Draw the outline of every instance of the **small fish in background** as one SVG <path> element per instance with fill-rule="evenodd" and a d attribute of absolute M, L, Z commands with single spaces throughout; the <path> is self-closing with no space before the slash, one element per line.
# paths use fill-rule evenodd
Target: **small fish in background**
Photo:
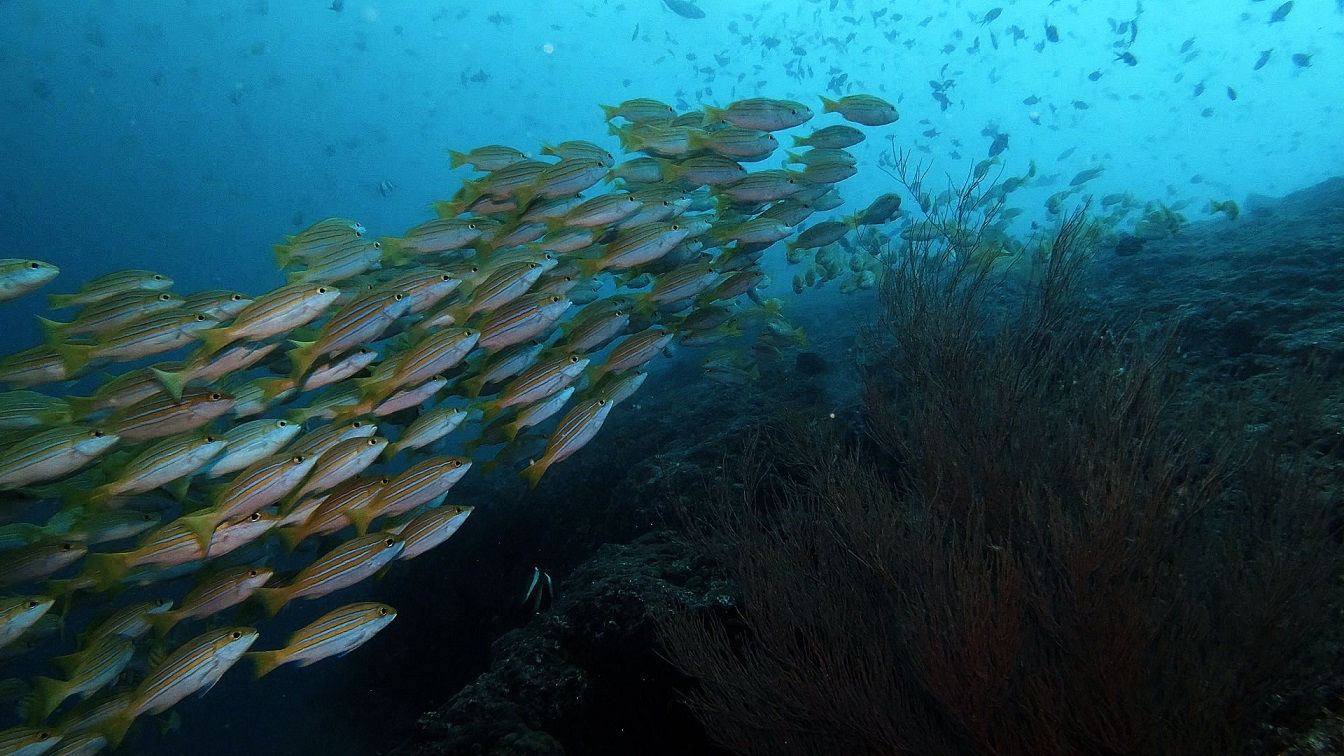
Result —
<path fill-rule="evenodd" d="M 1262 51 L 1257 61 L 1253 66 L 1253 70 L 1259 70 L 1265 66 L 1269 61 L 1273 51 L 1271 49 Z"/>
<path fill-rule="evenodd" d="M 1122 62 L 1128 66 L 1133 67 L 1138 65 L 1138 61 L 1136 56 L 1126 50 L 1125 52 L 1116 55 L 1115 61 Z"/>
<path fill-rule="evenodd" d="M 344 0 L 333 0 L 329 9 L 339 13 L 343 11 L 345 6 Z"/>
<path fill-rule="evenodd" d="M 1292 57 L 1292 61 L 1297 68 L 1308 68 L 1312 67 L 1312 54 L 1300 53 L 1295 53 Z"/>
<path fill-rule="evenodd" d="M 1228 85 L 1226 92 L 1228 99 L 1233 101 L 1237 100 L 1238 96 L 1237 91 L 1232 87 Z"/>
<path fill-rule="evenodd" d="M 1289 14 L 1293 8 L 1294 4 L 1293 0 L 1289 0 L 1278 7 L 1272 14 L 1268 23 L 1271 25 L 1275 23 L 1283 22 Z"/>
<path fill-rule="evenodd" d="M 552 604 L 554 596 L 552 580 L 548 573 L 541 571 L 538 567 L 534 567 L 534 572 L 522 602 L 533 614 L 548 610 Z"/>
<path fill-rule="evenodd" d="M 1240 209 L 1237 203 L 1233 200 L 1220 201 L 1211 200 L 1208 212 L 1210 214 L 1224 213 L 1228 220 L 1235 220 L 1239 217 Z"/>
<path fill-rule="evenodd" d="M 1001 7 L 997 7 L 988 11 L 979 22 L 980 25 L 987 25 L 997 19 L 1001 14 L 1003 10 Z"/>
<path fill-rule="evenodd" d="M 667 8 L 676 14 L 685 18 L 692 19 L 699 19 L 705 17 L 705 13 L 694 3 L 689 0 L 662 0 Z"/>
<path fill-rule="evenodd" d="M 388 197 L 395 193 L 396 187 L 389 179 L 383 179 L 378 186 L 378 192 L 384 197 Z"/>

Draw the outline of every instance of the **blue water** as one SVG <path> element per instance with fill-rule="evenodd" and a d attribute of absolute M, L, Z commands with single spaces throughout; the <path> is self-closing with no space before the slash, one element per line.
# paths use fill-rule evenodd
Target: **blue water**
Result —
<path fill-rule="evenodd" d="M 895 145 L 928 162 L 934 176 L 960 180 L 987 154 L 993 130 L 1011 136 L 1001 160 L 1003 176 L 1023 175 L 1034 161 L 1037 177 L 1013 197 L 1021 230 L 1053 222 L 1043 203 L 1081 170 L 1104 168 L 1084 194 L 1131 193 L 1140 203 L 1156 199 L 1198 218 L 1209 201 L 1284 194 L 1344 172 L 1344 142 L 1338 138 L 1343 102 L 1344 16 L 1336 2 L 1298 0 L 1280 23 L 1269 23 L 1279 3 L 1244 0 L 898 3 L 828 0 L 789 2 L 700 1 L 707 18 L 684 19 L 657 0 L 462 3 L 349 1 L 333 11 L 330 0 L 143 1 L 0 0 L 0 227 L 7 257 L 34 256 L 61 266 L 63 287 L 117 268 L 150 268 L 172 274 L 182 292 L 225 287 L 257 294 L 280 283 L 268 245 L 329 215 L 359 219 L 374 236 L 395 235 L 432 216 L 429 202 L 450 197 L 467 173 L 449 170 L 445 151 L 498 142 L 534 152 L 545 142 L 584 138 L 616 148 L 597 105 L 637 97 L 656 97 L 684 109 L 754 96 L 794 98 L 819 108 L 818 94 L 877 93 L 899 106 L 902 118 L 855 149 L 862 172 L 843 188 L 852 210 L 892 187 L 877 161 Z M 382 637 L 351 659 L 253 684 L 231 678 L 209 697 L 181 708 L 188 736 L 166 741 L 164 752 L 239 753 L 247 742 L 257 753 L 369 753 L 369 741 L 347 740 L 345 752 L 330 744 L 348 727 L 366 738 L 404 729 L 412 712 L 385 713 L 382 699 L 402 684 L 378 678 L 378 661 L 397 641 Z M 11 350 L 36 342 L 36 296 L 0 308 Z M 275 751 L 255 750 L 278 740 L 248 723 L 253 714 L 268 727 L 299 720 Z M 346 709 L 322 714 L 312 709 L 318 689 L 339 690 Z M 141 737 L 136 748 L 154 749 L 157 738 Z"/>

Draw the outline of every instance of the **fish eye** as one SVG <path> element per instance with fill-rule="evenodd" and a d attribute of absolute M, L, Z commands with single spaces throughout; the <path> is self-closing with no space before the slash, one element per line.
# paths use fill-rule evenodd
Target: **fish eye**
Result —
<path fill-rule="evenodd" d="M 375 437 L 371 437 L 367 439 L 367 445 L 371 446 L 375 446 L 379 443 L 379 439 Z"/>
<path fill-rule="evenodd" d="M 396 293 L 394 296 L 394 301 L 400 301 L 404 299 L 404 295 L 400 293 Z"/>
<path fill-rule="evenodd" d="M 39 601 L 31 600 L 25 603 L 26 608 L 31 609 L 36 607 L 40 605 Z"/>
<path fill-rule="evenodd" d="M 277 421 L 277 427 L 287 427 L 290 423 L 287 421 L 282 419 Z"/>
<path fill-rule="evenodd" d="M 222 394 L 217 392 L 210 394 L 210 398 L 213 402 L 222 399 Z"/>
<path fill-rule="evenodd" d="M 207 319 L 204 314 L 197 313 L 195 317 L 196 322 L 203 322 Z"/>
<path fill-rule="evenodd" d="M 316 290 L 318 294 L 324 294 L 328 291 L 327 287 L 320 287 Z"/>
<path fill-rule="evenodd" d="M 235 293 L 230 296 L 230 301 L 241 301 L 244 297 L 240 294 Z"/>
<path fill-rule="evenodd" d="M 469 223 L 467 227 L 470 230 L 474 230 L 478 227 L 473 223 Z"/>
<path fill-rule="evenodd" d="M 372 245 L 375 250 L 380 249 L 382 245 L 381 244 L 380 242 L 375 241 Z"/>
<path fill-rule="evenodd" d="M 242 636 L 242 632 L 235 630 L 230 633 L 230 638 L 234 640 L 240 639 Z"/>
<path fill-rule="evenodd" d="M 154 274 L 156 275 L 153 275 L 153 280 L 158 281 L 159 281 L 163 280 L 163 276 L 158 274 Z"/>
<path fill-rule="evenodd" d="M 260 511 L 256 511 L 248 518 L 252 522 L 256 522 L 260 520 L 262 515 Z"/>
<path fill-rule="evenodd" d="M 43 731 L 38 734 L 38 741 L 45 741 L 51 737 L 51 733 L 47 731 Z"/>
<path fill-rule="evenodd" d="M 158 296 L 158 301 L 169 301 L 172 299 L 172 295 L 165 293 Z"/>
<path fill-rule="evenodd" d="M 363 428 L 363 421 L 356 420 L 351 423 L 351 427 L 354 429 Z"/>
<path fill-rule="evenodd" d="M 579 359 L 578 355 L 570 355 L 569 360 L 570 363 L 573 364 L 578 363 Z"/>
<path fill-rule="evenodd" d="M 380 607 L 379 610 L 379 615 L 382 616 L 386 616 L 388 612 L 386 607 Z"/>
<path fill-rule="evenodd" d="M 95 438 L 101 438 L 106 434 L 100 430 L 94 430 L 91 435 Z"/>
<path fill-rule="evenodd" d="M 444 274 L 440 276 L 441 281 L 442 281 L 446 282 L 452 280 L 452 276 L 451 276 L 447 274 Z"/>
<path fill-rule="evenodd" d="M 60 551 L 71 551 L 74 547 L 72 543 L 68 542 L 64 542 L 59 545 Z"/>
<path fill-rule="evenodd" d="M 255 577 L 259 574 L 257 570 L 255 569 L 250 569 L 248 575 L 251 577 Z"/>
<path fill-rule="evenodd" d="M 291 459 L 292 463 L 297 464 L 301 464 L 304 460 L 304 455 L 296 455 Z"/>
<path fill-rule="evenodd" d="M 35 261 L 29 263 L 29 269 L 39 269 L 41 266 L 41 264 Z"/>
<path fill-rule="evenodd" d="M 390 482 L 390 478 L 386 476 L 379 478 L 378 485 L 385 485 Z"/>
<path fill-rule="evenodd" d="M 206 436 L 201 440 L 205 443 L 211 443 L 215 441 L 215 438 L 212 436 Z"/>
<path fill-rule="evenodd" d="M 397 542 L 395 538 L 389 538 L 384 541 L 385 546 L 390 548 L 395 546 Z"/>

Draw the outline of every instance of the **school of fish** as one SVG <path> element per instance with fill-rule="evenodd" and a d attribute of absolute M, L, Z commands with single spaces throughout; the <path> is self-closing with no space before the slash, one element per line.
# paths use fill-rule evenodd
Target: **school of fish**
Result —
<path fill-rule="evenodd" d="M 760 97 L 683 113 L 649 98 L 604 107 L 624 159 L 586 141 L 545 145 L 536 158 L 499 144 L 450 154 L 452 163 L 481 173 L 436 208 L 438 217 L 393 238 L 376 238 L 355 220 L 330 218 L 289 237 L 273 251 L 288 284 L 254 296 L 232 291 L 175 292 L 167 272 L 121 269 L 51 297 L 43 344 L 0 358 L 0 665 L 0 697 L 15 712 L 0 735 L 0 754 L 94 754 L 116 746 L 137 719 L 166 712 L 186 696 L 207 692 L 231 667 L 247 658 L 259 677 L 289 663 L 300 667 L 353 650 L 394 620 L 395 608 L 361 601 L 328 612 L 285 639 L 237 622 L 240 606 L 266 617 L 355 585 L 449 540 L 473 511 L 450 494 L 471 468 L 516 463 L 529 486 L 592 440 L 615 407 L 639 391 L 647 364 L 678 345 L 709 345 L 753 331 L 760 349 L 783 349 L 802 338 L 761 291 L 768 278 L 760 263 L 767 250 L 786 241 L 791 258 L 830 246 L 858 228 L 881 226 L 901 216 L 899 197 L 890 194 L 849 218 L 812 219 L 842 203 L 834 187 L 858 171 L 849 148 L 866 138 L 854 125 L 877 127 L 897 121 L 896 108 L 875 96 L 851 95 L 822 103 L 843 121 L 799 135 L 782 168 L 761 168 L 781 148 L 776 134 L 809 124 L 815 112 L 802 103 Z M 0 302 L 24 296 L 53 283 L 60 271 L 41 260 L 0 259 Z M 725 383 L 748 379 L 751 370 L 728 353 L 706 361 L 705 371 Z"/>

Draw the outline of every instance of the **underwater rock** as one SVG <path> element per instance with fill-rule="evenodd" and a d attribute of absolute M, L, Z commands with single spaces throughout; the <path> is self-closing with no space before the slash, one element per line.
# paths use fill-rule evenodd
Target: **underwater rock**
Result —
<path fill-rule="evenodd" d="M 815 352 L 805 351 L 799 353 L 795 359 L 795 369 L 798 373 L 806 375 L 821 375 L 829 372 L 829 366 L 825 358 Z"/>
<path fill-rule="evenodd" d="M 1144 246 L 1147 240 L 1123 233 L 1115 245 L 1115 251 L 1117 256 L 1124 257 L 1132 256 L 1140 252 Z"/>
<path fill-rule="evenodd" d="M 555 608 L 495 642 L 492 668 L 442 706 L 419 719 L 414 741 L 394 751 L 392 756 L 447 756 L 451 754 L 526 754 L 537 756 L 568 753 L 717 754 L 685 707 L 675 703 L 686 680 L 656 653 L 654 613 L 664 611 L 717 612 L 732 604 L 722 578 L 669 532 L 646 534 L 629 545 L 607 545 L 560 583 Z"/>

